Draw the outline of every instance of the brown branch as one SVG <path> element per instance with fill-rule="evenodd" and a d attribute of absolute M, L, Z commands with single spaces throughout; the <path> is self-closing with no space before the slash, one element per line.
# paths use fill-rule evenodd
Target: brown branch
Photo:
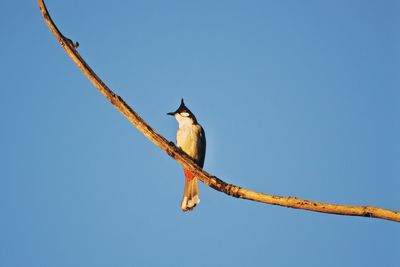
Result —
<path fill-rule="evenodd" d="M 84 60 L 80 55 L 77 50 L 78 43 L 74 43 L 69 39 L 62 35 L 52 20 L 43 1 L 44 0 L 38 0 L 39 7 L 47 25 L 70 57 L 93 84 L 135 127 L 156 145 L 163 150 L 185 168 L 192 172 L 205 184 L 216 190 L 237 198 L 241 198 L 259 202 L 293 208 L 326 213 L 345 215 L 371 217 L 379 218 L 393 221 L 400 222 L 400 212 L 371 206 L 357 206 L 341 205 L 317 202 L 305 200 L 293 197 L 286 197 L 278 196 L 256 192 L 234 185 L 228 184 L 198 167 L 186 154 L 150 127 L 131 107 L 126 104 L 122 98 L 109 89 Z"/>

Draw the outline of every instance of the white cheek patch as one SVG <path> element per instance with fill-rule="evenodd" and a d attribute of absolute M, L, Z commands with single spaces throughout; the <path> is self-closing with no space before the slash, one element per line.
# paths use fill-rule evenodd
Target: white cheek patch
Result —
<path fill-rule="evenodd" d="M 180 113 L 180 115 L 184 117 L 189 117 L 189 113 L 185 112 Z"/>

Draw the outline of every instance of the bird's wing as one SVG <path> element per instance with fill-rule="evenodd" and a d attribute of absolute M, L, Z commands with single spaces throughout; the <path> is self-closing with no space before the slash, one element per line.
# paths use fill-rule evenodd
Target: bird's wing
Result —
<path fill-rule="evenodd" d="M 198 156 L 197 164 L 201 167 L 203 167 L 205 158 L 206 148 L 206 139 L 204 130 L 200 125 L 199 141 L 197 145 L 198 145 Z"/>

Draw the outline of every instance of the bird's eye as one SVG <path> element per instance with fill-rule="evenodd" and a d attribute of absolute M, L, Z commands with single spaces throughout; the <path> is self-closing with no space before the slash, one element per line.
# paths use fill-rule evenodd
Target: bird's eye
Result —
<path fill-rule="evenodd" d="M 185 112 L 180 113 L 180 115 L 184 117 L 189 117 L 189 113 Z"/>

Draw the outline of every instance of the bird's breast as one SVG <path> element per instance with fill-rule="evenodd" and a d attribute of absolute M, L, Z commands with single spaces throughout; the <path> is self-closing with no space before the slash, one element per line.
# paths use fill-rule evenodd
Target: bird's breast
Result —
<path fill-rule="evenodd" d="M 200 133 L 201 129 L 200 126 L 196 125 L 190 125 L 192 126 L 187 126 L 181 127 L 178 129 L 176 138 L 177 140 L 177 146 L 179 147 L 187 154 L 195 160 L 198 160 L 199 155 L 199 151 Z"/>

